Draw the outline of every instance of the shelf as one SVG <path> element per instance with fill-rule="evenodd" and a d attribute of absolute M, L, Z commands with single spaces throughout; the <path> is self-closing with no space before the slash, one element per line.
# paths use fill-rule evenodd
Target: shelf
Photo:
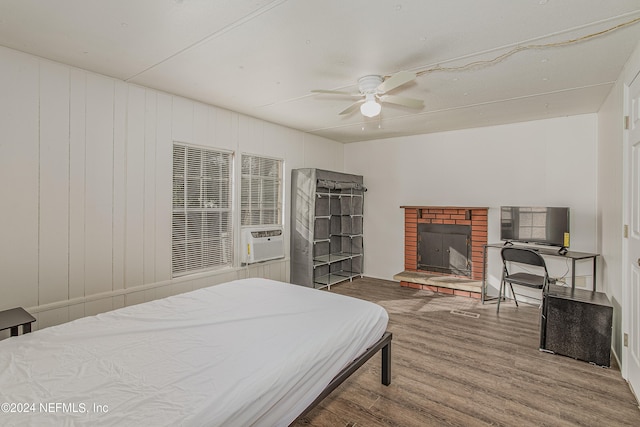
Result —
<path fill-rule="evenodd" d="M 321 197 L 329 197 L 333 198 L 348 197 L 363 197 L 363 195 L 361 194 L 340 193 L 319 192 L 315 192 L 316 196 L 320 198 Z"/>
<path fill-rule="evenodd" d="M 358 273 L 349 271 L 339 271 L 335 272 L 322 276 L 315 278 L 314 282 L 320 285 L 326 286 L 330 286 L 346 280 L 352 280 L 353 278 L 362 277 L 362 273 Z"/>
<path fill-rule="evenodd" d="M 334 253 L 336 254 L 323 255 L 315 257 L 313 261 L 314 263 L 314 267 L 321 265 L 325 265 L 344 260 L 350 259 L 352 255 L 340 253 Z"/>
<path fill-rule="evenodd" d="M 347 237 L 351 238 L 358 237 L 362 237 L 362 234 L 360 233 L 337 233 L 335 234 L 331 234 L 331 237 Z"/>
<path fill-rule="evenodd" d="M 342 252 L 340 253 L 335 253 L 326 255 L 318 256 L 313 259 L 313 266 L 314 268 L 322 265 L 326 265 L 345 260 L 352 259 L 363 255 L 360 253 L 350 253 Z"/>

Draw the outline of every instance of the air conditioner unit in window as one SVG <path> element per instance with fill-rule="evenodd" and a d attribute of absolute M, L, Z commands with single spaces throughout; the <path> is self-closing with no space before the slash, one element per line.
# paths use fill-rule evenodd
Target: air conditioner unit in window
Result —
<path fill-rule="evenodd" d="M 251 227 L 242 229 L 242 263 L 248 264 L 280 258 L 284 258 L 284 248 L 283 229 L 279 226 L 273 227 Z"/>

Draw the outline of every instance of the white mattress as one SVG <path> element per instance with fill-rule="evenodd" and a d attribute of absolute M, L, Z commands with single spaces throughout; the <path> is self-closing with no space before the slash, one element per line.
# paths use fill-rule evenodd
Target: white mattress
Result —
<path fill-rule="evenodd" d="M 59 425 L 214 426 L 287 426 L 318 396 L 335 375 L 384 335 L 388 320 L 387 312 L 376 304 L 335 294 L 264 279 L 245 279 L 117 310 L 0 341 L 0 425 Z"/>

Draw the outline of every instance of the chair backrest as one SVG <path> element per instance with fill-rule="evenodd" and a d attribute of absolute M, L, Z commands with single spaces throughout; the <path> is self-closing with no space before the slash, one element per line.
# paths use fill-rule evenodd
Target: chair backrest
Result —
<path fill-rule="evenodd" d="M 537 251 L 530 249 L 526 248 L 510 247 L 503 247 L 501 251 L 502 258 L 505 263 L 508 261 L 536 266 L 544 268 L 545 272 L 547 271 L 545 262 L 543 258 Z"/>

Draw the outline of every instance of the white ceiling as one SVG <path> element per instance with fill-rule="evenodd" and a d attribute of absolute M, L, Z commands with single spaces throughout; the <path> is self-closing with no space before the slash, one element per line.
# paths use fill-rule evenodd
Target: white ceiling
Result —
<path fill-rule="evenodd" d="M 343 142 L 367 140 L 597 112 L 640 38 L 640 0 L 627 0 L 247 0 L 1 0 L 0 5 L 0 45 L 148 87 L 155 88 Z M 416 80 L 394 90 L 391 94 L 424 99 L 425 107 L 417 111 L 384 103 L 381 116 L 368 120 L 357 111 L 344 117 L 337 114 L 354 101 L 347 97 L 309 93 L 313 89 L 357 91 L 357 78 L 370 74 L 390 75 L 403 69 L 420 73 Z M 635 20 L 632 24 L 581 41 L 560 46 L 547 45 L 589 36 Z M 505 54 L 505 59 L 458 71 L 433 69 L 462 67 L 477 61 L 491 61 Z"/>

